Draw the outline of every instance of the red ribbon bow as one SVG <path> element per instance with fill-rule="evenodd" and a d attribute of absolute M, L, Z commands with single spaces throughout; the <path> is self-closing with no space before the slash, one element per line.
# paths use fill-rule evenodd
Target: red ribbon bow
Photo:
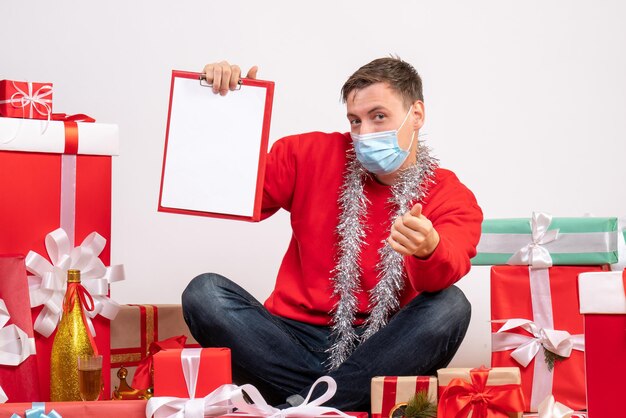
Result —
<path fill-rule="evenodd" d="M 151 371 L 153 367 L 153 355 L 162 350 L 184 348 L 187 338 L 187 337 L 183 335 L 176 336 L 160 341 L 155 341 L 150 344 L 148 356 L 142 360 L 138 365 L 135 372 L 131 386 L 135 389 L 146 389 L 153 386 L 153 380 Z"/>
<path fill-rule="evenodd" d="M 57 121 L 63 121 L 65 126 L 65 149 L 64 154 L 76 155 L 78 151 L 78 127 L 77 122 L 90 123 L 95 122 L 95 119 L 87 115 L 83 114 L 68 115 L 64 113 L 53 113 L 50 119 Z"/>
<path fill-rule="evenodd" d="M 84 326 L 85 326 L 94 354 L 94 355 L 98 355 L 97 347 L 93 336 L 90 330 L 87 319 L 85 314 L 85 310 L 90 311 L 94 311 L 94 301 L 92 297 L 81 283 L 68 283 L 68 288 L 64 300 L 63 308 L 64 314 L 68 314 L 73 308 L 75 301 L 78 299 L 81 309 L 81 314 Z"/>
<path fill-rule="evenodd" d="M 489 369 L 482 367 L 470 371 L 471 384 L 459 378 L 452 379 L 448 386 L 441 395 L 438 407 L 438 418 L 465 418 L 472 411 L 472 418 L 507 418 L 509 413 L 523 411 L 524 407 L 524 400 L 521 385 L 513 384 L 494 386 L 487 386 Z"/>

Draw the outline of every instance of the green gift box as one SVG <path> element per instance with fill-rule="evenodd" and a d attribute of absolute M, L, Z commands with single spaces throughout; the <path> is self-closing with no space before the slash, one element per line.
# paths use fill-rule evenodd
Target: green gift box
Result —
<path fill-rule="evenodd" d="M 535 267 L 548 267 L 552 265 L 591 265 L 612 264 L 618 261 L 617 248 L 618 235 L 617 218 L 590 217 L 568 218 L 554 218 L 544 213 L 533 213 L 532 218 L 488 219 L 483 221 L 481 238 L 477 248 L 477 254 L 471 261 L 473 265 L 529 265 Z"/>

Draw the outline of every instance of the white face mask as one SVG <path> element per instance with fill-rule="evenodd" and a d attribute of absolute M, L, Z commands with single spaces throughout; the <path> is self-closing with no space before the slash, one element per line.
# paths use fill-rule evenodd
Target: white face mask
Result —
<path fill-rule="evenodd" d="M 401 149 L 398 142 L 398 131 L 404 126 L 413 107 L 411 106 L 401 125 L 398 129 L 380 132 L 375 132 L 362 135 L 351 133 L 357 158 L 368 171 L 375 174 L 388 174 L 397 170 L 404 162 L 408 156 L 414 139 L 414 132 L 408 150 Z"/>

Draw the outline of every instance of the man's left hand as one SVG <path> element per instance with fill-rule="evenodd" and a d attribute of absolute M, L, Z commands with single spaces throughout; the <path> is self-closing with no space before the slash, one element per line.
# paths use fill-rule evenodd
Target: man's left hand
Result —
<path fill-rule="evenodd" d="M 401 254 L 406 256 L 413 255 L 419 258 L 427 258 L 434 252 L 440 240 L 439 236 L 429 219 L 422 214 L 422 205 L 418 203 L 411 208 L 412 209 L 396 219 L 392 226 L 390 235 L 387 240 L 394 250 Z"/>

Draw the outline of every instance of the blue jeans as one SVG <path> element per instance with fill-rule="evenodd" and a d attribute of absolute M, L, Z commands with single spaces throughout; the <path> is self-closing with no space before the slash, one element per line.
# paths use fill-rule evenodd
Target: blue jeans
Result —
<path fill-rule="evenodd" d="M 471 307 L 461 290 L 454 286 L 435 293 L 421 293 L 394 315 L 385 327 L 359 345 L 349 358 L 335 370 L 327 373 L 325 366 L 331 341 L 329 327 L 312 325 L 272 315 L 263 305 L 242 288 L 228 279 L 217 274 L 207 273 L 192 280 L 183 293 L 182 302 L 184 317 L 194 338 L 204 347 L 230 347 L 232 357 L 233 379 L 236 384 L 251 383 L 257 388 L 271 405 L 290 403 L 295 404 L 306 396 L 313 382 L 321 376 L 328 375 L 334 378 L 338 386 L 336 395 L 324 405 L 347 411 L 370 411 L 370 378 L 378 376 L 432 375 L 449 363 L 464 338 L 471 315 Z M 325 385 L 320 385 L 315 389 L 314 398 L 325 391 Z"/>

